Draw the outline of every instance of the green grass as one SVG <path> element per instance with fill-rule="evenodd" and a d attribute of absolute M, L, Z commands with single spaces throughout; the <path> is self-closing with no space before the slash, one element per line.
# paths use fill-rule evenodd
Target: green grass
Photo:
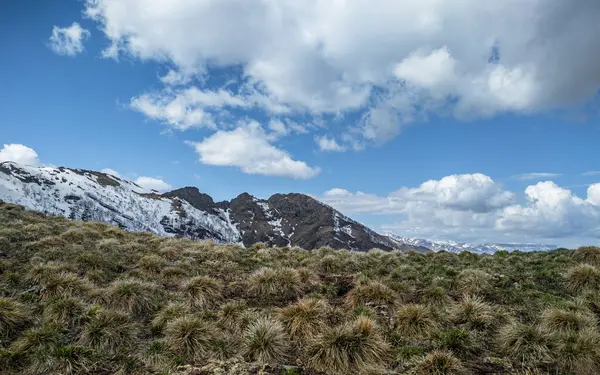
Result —
<path fill-rule="evenodd" d="M 600 373 L 600 249 L 595 247 L 534 253 L 502 252 L 492 255 L 439 253 L 421 254 L 388 253 L 375 249 L 364 254 L 323 248 L 311 252 L 296 248 L 268 248 L 260 243 L 249 248 L 159 237 L 146 233 L 132 233 L 99 223 L 81 223 L 25 211 L 21 207 L 0 203 L 0 374 L 189 374 L 196 366 L 200 374 L 293 374 L 313 375 L 336 374 L 530 374 L 575 375 Z"/>

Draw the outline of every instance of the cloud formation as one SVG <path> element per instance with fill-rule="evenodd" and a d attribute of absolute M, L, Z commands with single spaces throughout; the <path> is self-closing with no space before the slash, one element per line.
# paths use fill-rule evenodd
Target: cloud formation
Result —
<path fill-rule="evenodd" d="M 133 182 L 145 189 L 150 191 L 154 191 L 163 192 L 171 189 L 172 186 L 160 178 L 144 176 L 138 176 Z M 115 170 L 110 168 L 104 168 L 99 171 L 101 172 L 121 179 L 128 180 L 122 174 Z"/>
<path fill-rule="evenodd" d="M 541 172 L 537 173 L 533 172 L 535 173 L 528 173 L 520 174 L 513 177 L 520 180 L 539 180 L 543 179 L 556 178 L 561 176 L 561 174 L 557 173 L 553 173 Z"/>
<path fill-rule="evenodd" d="M 340 152 L 346 151 L 346 148 L 338 143 L 335 138 L 331 138 L 325 135 L 321 136 L 317 136 L 315 137 L 315 141 L 321 151 Z"/>
<path fill-rule="evenodd" d="M 428 181 L 415 188 L 401 188 L 384 197 L 360 192 L 354 193 L 338 188 L 327 191 L 319 199 L 343 212 L 379 215 L 395 215 L 392 223 L 381 225 L 382 229 L 392 231 L 402 235 L 463 240 L 487 240 L 498 241 L 502 239 L 532 241 L 547 239 L 562 239 L 566 241 L 585 240 L 596 242 L 600 239 L 600 183 L 589 185 L 586 198 L 579 198 L 570 190 L 549 181 L 539 182 L 526 188 L 523 200 L 517 199 L 517 194 L 505 190 L 489 177 L 481 174 L 448 176 L 441 179 Z"/>
<path fill-rule="evenodd" d="M 49 39 L 49 45 L 52 50 L 59 55 L 74 56 L 81 53 L 85 50 L 83 43 L 90 36 L 90 32 L 82 27 L 75 21 L 71 26 L 62 28 L 57 26 L 53 26 L 52 34 Z"/>
<path fill-rule="evenodd" d="M 161 192 L 171 189 L 171 185 L 170 185 L 161 179 L 150 177 L 142 176 L 137 178 L 134 182 L 138 185 L 145 189 L 149 190 L 153 190 Z"/>
<path fill-rule="evenodd" d="M 15 162 L 19 164 L 25 165 L 38 166 L 40 162 L 38 155 L 35 150 L 29 147 L 25 146 L 21 144 L 4 144 L 2 149 L 0 149 L 0 162 L 6 161 L 10 161 Z"/>
<path fill-rule="evenodd" d="M 320 173 L 320 168 L 308 166 L 305 162 L 295 160 L 285 151 L 278 148 L 271 143 L 273 138 L 267 135 L 259 123 L 252 121 L 248 123 L 241 124 L 236 129 L 229 131 L 220 130 L 200 142 L 189 142 L 199 155 L 201 163 L 209 165 L 238 167 L 243 173 L 270 176 L 288 177 L 298 179 L 310 179 Z"/>
<path fill-rule="evenodd" d="M 466 118 L 494 116 L 499 113 L 527 114 L 581 103 L 595 95 L 600 87 L 600 53 L 595 36 L 600 34 L 600 5 L 594 0 L 565 2 L 561 0 L 497 1 L 462 0 L 449 2 L 399 0 L 346 1 L 320 0 L 267 2 L 256 0 L 241 3 L 235 0 L 86 0 L 85 14 L 98 23 L 108 41 L 104 55 L 115 58 L 124 56 L 167 63 L 174 68 L 161 78 L 168 87 L 185 85 L 184 90 L 160 92 L 153 97 L 141 95 L 131 105 L 151 117 L 180 128 L 195 126 L 219 127 L 206 112 L 206 108 L 233 107 L 240 109 L 260 108 L 270 114 L 307 115 L 339 114 L 362 111 L 361 121 L 351 125 L 344 140 L 349 143 L 364 142 L 383 143 L 397 136 L 406 124 L 427 118 L 430 113 Z M 230 98 L 211 104 L 188 97 L 185 90 L 199 85 L 189 77 L 208 77 L 223 67 L 239 70 Z"/>

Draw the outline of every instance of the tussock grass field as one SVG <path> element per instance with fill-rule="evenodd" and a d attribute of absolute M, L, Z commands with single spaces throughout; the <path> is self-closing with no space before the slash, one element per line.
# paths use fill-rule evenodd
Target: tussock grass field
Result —
<path fill-rule="evenodd" d="M 425 375 L 502 374 L 567 374 L 583 375 L 600 373 L 600 248 L 561 249 L 543 253 L 499 253 L 481 256 L 470 253 L 388 253 L 376 249 L 362 254 L 325 248 L 309 251 L 292 248 L 265 248 L 260 243 L 250 248 L 159 237 L 146 233 L 129 233 L 107 224 L 76 222 L 26 211 L 21 207 L 0 202 L 0 374 L 334 374 L 404 374 Z"/>

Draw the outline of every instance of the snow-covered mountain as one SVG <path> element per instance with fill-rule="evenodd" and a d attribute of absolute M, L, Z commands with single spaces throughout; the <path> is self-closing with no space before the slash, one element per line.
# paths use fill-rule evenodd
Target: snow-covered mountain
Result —
<path fill-rule="evenodd" d="M 450 241 L 442 241 L 405 237 L 397 236 L 393 234 L 385 234 L 392 240 L 398 244 L 402 244 L 417 247 L 425 247 L 435 251 L 444 251 L 458 253 L 462 251 L 466 251 L 483 254 L 486 253 L 493 253 L 499 251 L 521 251 L 525 252 L 538 251 L 547 251 L 556 249 L 558 246 L 527 243 L 494 243 L 478 244 L 462 243 Z"/>
<path fill-rule="evenodd" d="M 98 221 L 113 224 L 132 231 L 149 231 L 160 235 L 212 240 L 219 243 L 238 243 L 248 246 L 257 242 L 262 242 L 270 246 L 298 246 L 309 249 L 325 246 L 363 251 L 373 248 L 406 250 L 413 247 L 395 242 L 386 236 L 380 235 L 361 224 L 345 216 L 331 207 L 303 194 L 275 194 L 267 200 L 261 200 L 244 193 L 230 201 L 215 203 L 210 196 L 199 192 L 197 188 L 187 187 L 162 194 L 144 189 L 132 182 L 107 174 L 94 171 L 64 168 L 23 166 L 12 162 L 0 163 L 0 200 L 21 205 L 29 209 L 52 215 L 61 215 L 75 220 Z"/>
<path fill-rule="evenodd" d="M 111 175 L 92 171 L 64 168 L 22 166 L 12 162 L 0 163 L 0 200 L 21 205 L 29 209 L 52 215 L 61 215 L 75 220 L 96 221 L 113 224 L 132 231 L 148 231 L 161 235 L 172 236 L 177 235 L 194 238 L 209 238 L 219 243 L 239 242 L 240 233 L 230 219 L 228 210 L 220 209 L 209 213 L 194 209 L 187 201 L 163 197 L 155 192 L 146 190 L 132 182 L 126 181 Z"/>

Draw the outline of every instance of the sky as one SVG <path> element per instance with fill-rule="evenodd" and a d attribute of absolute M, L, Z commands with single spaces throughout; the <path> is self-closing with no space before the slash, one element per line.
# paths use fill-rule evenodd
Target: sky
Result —
<path fill-rule="evenodd" d="M 275 193 L 299 192 L 311 195 L 376 230 L 405 236 L 472 242 L 537 242 L 571 247 L 600 243 L 600 47 L 600 3 L 596 0 L 500 0 L 496 1 L 388 0 L 69 0 L 59 1 L 9 0 L 0 2 L 0 160 L 108 171 L 159 191 L 192 185 L 220 200 L 230 199 L 245 191 L 263 199 Z"/>

